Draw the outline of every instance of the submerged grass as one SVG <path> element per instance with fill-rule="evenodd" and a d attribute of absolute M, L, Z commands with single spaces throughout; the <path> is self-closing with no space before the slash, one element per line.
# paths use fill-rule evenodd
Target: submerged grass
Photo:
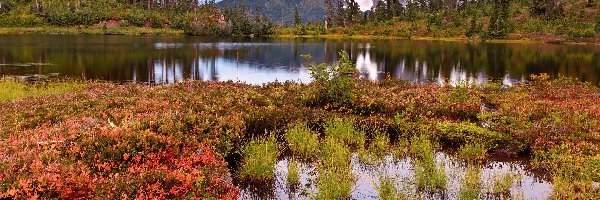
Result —
<path fill-rule="evenodd" d="M 369 141 L 366 148 L 362 148 L 358 150 L 358 157 L 360 161 L 366 164 L 376 164 L 382 161 L 386 155 L 394 152 L 395 150 L 391 145 L 390 139 L 387 135 L 380 133 L 376 133 L 374 137 Z"/>
<path fill-rule="evenodd" d="M 286 181 L 289 185 L 294 186 L 298 185 L 300 181 L 299 167 L 299 163 L 293 160 L 290 160 L 288 166 L 288 172 L 287 176 Z"/>
<path fill-rule="evenodd" d="M 318 170 L 317 187 L 318 191 L 316 195 L 316 199 L 348 199 L 350 196 L 356 179 L 352 176 L 350 169 L 336 168 L 333 169 L 329 168 L 321 168 Z"/>
<path fill-rule="evenodd" d="M 493 182 L 493 183 L 489 189 L 488 193 L 492 195 L 493 196 L 506 197 L 510 197 L 511 193 L 510 192 L 511 186 L 512 188 L 513 183 L 517 177 L 517 175 L 509 173 L 507 174 L 494 174 L 494 175 L 491 181 Z"/>
<path fill-rule="evenodd" d="M 338 169 L 343 170 L 350 169 L 351 153 L 350 149 L 343 143 L 337 139 L 332 137 L 328 137 L 321 143 L 320 154 L 321 152 L 320 167 L 331 169 Z"/>
<path fill-rule="evenodd" d="M 395 179 L 380 175 L 379 178 L 379 184 L 375 186 L 375 189 L 378 195 L 379 199 L 384 200 L 397 200 L 404 196 L 397 187 L 397 185 Z"/>
<path fill-rule="evenodd" d="M 413 139 L 411 145 L 415 160 L 416 171 L 415 176 L 416 184 L 419 189 L 427 190 L 433 192 L 440 192 L 446 189 L 447 185 L 447 179 L 445 169 L 443 162 L 439 165 L 437 163 L 435 157 L 435 147 L 427 135 L 421 135 Z"/>
<path fill-rule="evenodd" d="M 479 199 L 481 191 L 481 182 L 480 178 L 481 174 L 481 169 L 477 167 L 473 166 L 468 166 L 466 170 L 465 176 L 460 187 L 458 197 L 461 200 L 470 200 Z"/>
<path fill-rule="evenodd" d="M 269 139 L 253 140 L 247 145 L 243 151 L 244 161 L 242 166 L 240 170 L 240 174 L 245 178 L 255 181 L 271 181 L 274 177 L 275 164 L 277 160 L 278 156 L 277 144 L 274 137 L 270 137 Z"/>
<path fill-rule="evenodd" d="M 0 80 L 0 102 L 8 101 L 22 98 L 31 97 L 50 95 L 66 93 L 76 91 L 84 88 L 86 84 L 72 81 L 61 81 L 51 82 L 43 84 L 26 84 L 18 81 L 12 80 Z"/>
<path fill-rule="evenodd" d="M 349 198 L 356 178 L 352 175 L 351 162 L 351 153 L 350 149 L 341 139 L 333 137 L 327 136 L 321 144 L 321 157 L 320 164 L 318 167 L 317 187 L 318 191 L 316 199 L 345 199 Z"/>

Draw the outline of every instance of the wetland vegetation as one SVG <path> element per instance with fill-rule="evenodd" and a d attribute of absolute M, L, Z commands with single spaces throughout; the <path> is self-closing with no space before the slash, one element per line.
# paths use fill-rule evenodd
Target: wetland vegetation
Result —
<path fill-rule="evenodd" d="M 0 198 L 96 198 L 100 197 L 129 198 L 301 198 L 334 199 L 360 198 L 387 199 L 439 198 L 464 199 L 487 198 L 514 198 L 595 199 L 600 196 L 600 87 L 564 77 L 552 80 L 546 75 L 533 75 L 531 80 L 506 88 L 497 83 L 475 84 L 415 84 L 392 78 L 377 82 L 353 78 L 348 70 L 354 65 L 346 59 L 341 59 L 331 67 L 313 65 L 313 83 L 274 82 L 258 86 L 232 82 L 189 81 L 167 85 L 121 84 L 95 82 L 71 84 L 51 83 L 44 85 L 26 85 L 12 81 L 2 81 L 23 91 L 23 95 L 9 97 L 0 103 Z"/>

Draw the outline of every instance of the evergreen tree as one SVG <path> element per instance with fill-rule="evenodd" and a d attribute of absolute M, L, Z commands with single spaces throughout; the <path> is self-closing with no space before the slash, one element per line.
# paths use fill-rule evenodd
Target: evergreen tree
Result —
<path fill-rule="evenodd" d="M 490 18 L 490 24 L 488 28 L 488 36 L 494 38 L 499 38 L 506 37 L 509 32 L 510 4 L 509 0 L 494 0 L 494 7 L 492 15 Z"/>
<path fill-rule="evenodd" d="M 337 0 L 336 13 L 335 20 L 334 20 L 337 25 L 342 27 L 346 26 L 346 10 L 344 7 L 344 1 L 339 0 L 338 2 Z"/>
<path fill-rule="evenodd" d="M 346 1 L 348 8 L 346 13 L 347 15 L 347 19 L 345 20 L 351 24 L 353 24 L 361 22 L 362 16 L 362 12 L 361 12 L 359 4 L 354 0 L 347 0 L 347 3 Z"/>
<path fill-rule="evenodd" d="M 332 24 L 333 20 L 335 17 L 335 7 L 333 1 L 334 0 L 325 0 L 325 3 L 327 11 L 327 19 L 326 19 L 328 24 Z"/>
<path fill-rule="evenodd" d="M 302 21 L 298 10 L 298 7 L 295 7 L 294 14 L 294 24 L 295 26 L 299 26 L 302 25 Z"/>

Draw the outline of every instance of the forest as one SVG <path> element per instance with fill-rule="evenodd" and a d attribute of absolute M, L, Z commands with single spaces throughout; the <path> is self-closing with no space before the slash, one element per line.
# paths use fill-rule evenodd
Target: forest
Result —
<path fill-rule="evenodd" d="M 137 27 L 182 30 L 188 35 L 220 36 L 227 35 L 332 35 L 410 38 L 427 37 L 435 38 L 514 39 L 527 39 L 560 42 L 565 40 L 594 41 L 600 31 L 600 14 L 596 0 L 569 0 L 565 1 L 547 0 L 494 0 L 490 1 L 442 0 L 377 1 L 371 9 L 363 12 L 355 0 L 325 0 L 316 2 L 324 12 L 324 16 L 315 16 L 317 12 L 308 8 L 297 6 L 293 8 L 293 22 L 280 21 L 271 17 L 273 12 L 280 12 L 277 7 L 268 8 L 258 2 L 238 0 L 217 3 L 213 0 L 201 2 L 188 0 L 169 1 L 119 0 L 72 0 L 68 1 L 54 0 L 0 0 L 0 27 L 55 27 L 102 28 Z"/>

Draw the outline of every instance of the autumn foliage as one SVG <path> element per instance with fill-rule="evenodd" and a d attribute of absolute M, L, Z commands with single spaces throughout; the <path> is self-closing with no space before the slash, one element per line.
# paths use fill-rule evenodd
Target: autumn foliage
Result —
<path fill-rule="evenodd" d="M 225 157 L 241 149 L 249 138 L 266 133 L 285 134 L 285 129 L 300 121 L 310 124 L 322 124 L 332 117 L 354 117 L 357 127 L 366 130 L 368 135 L 375 131 L 386 132 L 399 137 L 410 137 L 420 134 L 429 134 L 450 146 L 470 142 L 460 138 L 479 138 L 486 136 L 486 145 L 490 153 L 510 155 L 528 155 L 537 159 L 536 166 L 552 171 L 574 163 L 585 167 L 573 170 L 589 170 L 591 179 L 598 181 L 600 172 L 594 170 L 600 163 L 600 89 L 595 86 L 564 78 L 551 81 L 544 77 L 537 77 L 532 81 L 506 89 L 494 84 L 478 86 L 468 84 L 457 87 L 442 86 L 435 84 L 416 85 L 397 80 L 386 80 L 379 82 L 357 81 L 351 102 L 342 109 L 329 105 L 314 105 L 319 89 L 314 84 L 278 83 L 256 86 L 239 83 L 187 82 L 170 85 L 151 86 L 135 84 L 90 83 L 82 90 L 60 95 L 29 98 L 0 103 L 0 198 L 25 197 L 76 199 L 99 197 L 113 199 L 131 198 L 146 199 L 160 198 L 237 199 L 238 190 L 233 183 Z M 566 146 L 569 151 L 561 151 Z"/>

